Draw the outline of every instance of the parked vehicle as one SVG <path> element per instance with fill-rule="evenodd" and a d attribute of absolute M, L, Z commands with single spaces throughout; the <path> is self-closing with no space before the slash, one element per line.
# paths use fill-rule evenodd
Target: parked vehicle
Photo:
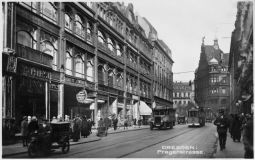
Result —
<path fill-rule="evenodd" d="M 192 107 L 189 111 L 188 109 L 188 125 L 189 127 L 194 126 L 201 127 L 205 125 L 205 111 L 204 113 L 203 109 L 196 108 Z"/>
<path fill-rule="evenodd" d="M 153 130 L 155 128 L 161 129 L 172 128 L 175 124 L 175 109 L 171 108 L 168 108 L 158 107 L 154 109 L 153 109 L 152 113 L 152 117 L 150 121 L 150 129 Z"/>
<path fill-rule="evenodd" d="M 30 142 L 28 146 L 28 153 L 29 157 L 45 156 L 46 155 L 50 153 L 52 149 L 56 149 L 61 148 L 62 152 L 62 153 L 66 154 L 65 153 L 69 152 L 70 148 L 69 137 L 70 137 L 70 133 L 69 131 L 70 127 L 70 123 L 66 122 L 59 122 L 55 123 L 51 123 L 50 126 L 51 127 L 51 131 L 47 133 L 41 133 L 37 131 L 36 131 L 32 134 L 30 138 Z"/>

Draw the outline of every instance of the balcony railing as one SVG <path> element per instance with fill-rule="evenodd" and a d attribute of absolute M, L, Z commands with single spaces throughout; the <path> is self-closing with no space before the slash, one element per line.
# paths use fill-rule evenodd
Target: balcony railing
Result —
<path fill-rule="evenodd" d="M 28 60 L 42 64 L 47 66 L 52 67 L 53 56 L 52 58 L 52 56 L 37 50 L 31 48 L 20 44 L 17 44 L 17 49 L 16 47 L 17 52 L 17 56 L 20 57 L 24 58 Z"/>

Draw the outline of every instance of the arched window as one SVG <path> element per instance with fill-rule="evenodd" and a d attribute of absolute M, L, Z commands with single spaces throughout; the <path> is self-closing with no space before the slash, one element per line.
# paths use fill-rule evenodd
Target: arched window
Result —
<path fill-rule="evenodd" d="M 123 88 L 123 78 L 122 73 L 119 73 L 117 76 L 117 85 L 119 88 Z"/>
<path fill-rule="evenodd" d="M 91 23 L 89 22 L 87 22 L 86 25 L 87 36 L 87 40 L 92 41 L 92 28 L 93 28 Z"/>
<path fill-rule="evenodd" d="M 113 71 L 111 68 L 108 72 L 108 85 L 112 87 L 113 87 L 113 78 L 114 76 Z"/>
<path fill-rule="evenodd" d="M 53 69 L 57 69 L 58 52 L 57 49 L 58 51 L 58 43 L 57 38 L 54 37 L 47 33 L 43 31 L 41 31 L 41 35 L 40 48 L 42 52 L 50 55 L 53 56 Z"/>
<path fill-rule="evenodd" d="M 84 55 L 80 56 L 82 55 L 77 55 L 75 59 L 75 76 L 77 77 L 84 78 Z"/>
<path fill-rule="evenodd" d="M 98 30 L 98 41 L 103 44 L 105 43 L 105 39 L 101 31 Z"/>
<path fill-rule="evenodd" d="M 42 17 L 47 19 L 55 23 L 57 22 L 57 9 L 56 7 L 57 3 L 43 2 L 40 3 L 41 7 L 40 9 L 41 15 Z"/>
<path fill-rule="evenodd" d="M 81 38 L 85 38 L 85 33 L 83 25 L 83 22 L 80 16 L 76 14 L 75 17 L 75 32 L 77 35 L 83 37 Z"/>
<path fill-rule="evenodd" d="M 93 57 L 88 57 L 87 60 L 88 58 L 87 63 L 87 72 L 86 70 L 87 76 L 87 80 L 93 82 L 94 80 L 94 68 Z"/>
<path fill-rule="evenodd" d="M 17 41 L 18 43 L 28 47 L 33 48 L 35 49 L 36 47 L 36 41 L 31 34 L 25 31 L 18 31 L 17 36 Z"/>
<path fill-rule="evenodd" d="M 30 24 L 19 21 L 18 20 L 16 24 L 17 36 L 17 43 L 21 44 L 28 47 L 35 49 L 37 48 L 36 45 L 37 41 L 36 37 L 37 39 L 37 34 L 38 32 L 36 27 L 34 27 Z"/>
<path fill-rule="evenodd" d="M 69 6 L 65 6 L 65 28 L 68 30 L 72 30 L 72 19 L 71 17 L 72 13 L 71 8 Z"/>
<path fill-rule="evenodd" d="M 107 45 L 109 49 L 113 52 L 114 51 L 113 44 L 112 40 L 109 38 L 107 38 L 108 45 L 107 43 Z"/>
<path fill-rule="evenodd" d="M 117 44 L 116 43 L 116 48 L 117 56 L 121 56 L 120 57 L 122 56 L 122 51 L 119 45 Z"/>
<path fill-rule="evenodd" d="M 72 50 L 70 47 L 68 50 L 67 48 L 66 55 L 66 62 L 65 73 L 69 75 L 72 75 Z"/>

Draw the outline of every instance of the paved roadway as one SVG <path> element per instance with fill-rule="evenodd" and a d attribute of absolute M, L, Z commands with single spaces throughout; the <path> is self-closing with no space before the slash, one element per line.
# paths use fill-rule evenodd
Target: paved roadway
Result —
<path fill-rule="evenodd" d="M 212 158 L 215 151 L 215 147 L 216 138 L 215 134 L 216 130 L 214 125 L 206 122 L 206 126 L 199 128 L 190 128 L 186 125 L 176 125 L 173 129 L 163 130 L 155 130 L 146 129 L 120 133 L 114 134 L 110 134 L 106 137 L 103 137 L 102 140 L 94 142 L 71 146 L 69 154 L 62 154 L 60 150 L 57 150 L 51 154 L 49 158 Z M 23 154 L 12 158 L 27 158 L 27 154 Z"/>

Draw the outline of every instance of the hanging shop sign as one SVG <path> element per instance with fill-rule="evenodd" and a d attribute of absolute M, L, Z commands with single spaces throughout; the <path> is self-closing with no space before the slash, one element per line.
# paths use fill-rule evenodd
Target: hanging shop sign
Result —
<path fill-rule="evenodd" d="M 87 93 L 85 89 L 81 91 L 76 94 L 76 98 L 79 103 L 84 103 L 87 98 Z"/>
<path fill-rule="evenodd" d="M 16 73 L 17 65 L 17 58 L 12 55 L 11 54 L 8 58 L 7 67 L 7 71 L 9 72 Z"/>

